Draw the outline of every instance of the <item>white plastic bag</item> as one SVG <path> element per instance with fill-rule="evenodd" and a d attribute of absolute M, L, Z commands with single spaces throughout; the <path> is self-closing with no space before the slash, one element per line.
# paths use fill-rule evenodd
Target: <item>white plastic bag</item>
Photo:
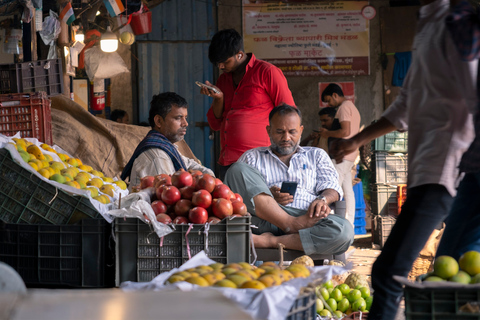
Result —
<path fill-rule="evenodd" d="M 120 55 L 116 52 L 109 53 L 103 52 L 97 45 L 85 51 L 85 60 L 84 58 L 85 67 L 88 78 L 92 81 L 99 79 L 106 79 L 126 72 L 130 72 L 128 68 L 123 60 Z"/>

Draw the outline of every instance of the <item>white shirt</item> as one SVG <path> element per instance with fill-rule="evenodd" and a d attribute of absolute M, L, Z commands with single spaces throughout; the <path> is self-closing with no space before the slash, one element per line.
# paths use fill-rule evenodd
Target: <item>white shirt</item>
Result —
<path fill-rule="evenodd" d="M 442 184 L 453 197 L 456 193 L 456 182 L 458 175 L 458 167 L 462 155 L 467 149 L 474 137 L 472 114 L 476 105 L 476 78 L 478 61 L 468 62 L 462 61 L 450 34 L 446 28 L 445 18 L 449 12 L 449 0 L 438 0 L 421 8 L 412 50 L 412 62 L 399 95 L 389 108 L 381 115 L 392 123 L 401 131 L 409 130 L 408 151 L 408 188 L 428 184 Z"/>
<path fill-rule="evenodd" d="M 269 188 L 273 186 L 281 187 L 282 181 L 290 181 L 298 183 L 293 202 L 287 205 L 299 209 L 307 210 L 310 205 L 320 194 L 323 190 L 332 189 L 338 192 L 340 199 L 344 194 L 338 182 L 338 174 L 331 160 L 326 152 L 320 148 L 310 147 L 298 147 L 297 152 L 292 155 L 288 168 L 271 150 L 270 147 L 259 147 L 245 152 L 238 160 L 238 162 L 244 162 L 257 169 L 263 176 Z"/>
<path fill-rule="evenodd" d="M 171 175 L 176 171 L 172 161 L 166 152 L 158 148 L 150 148 L 139 155 L 134 161 L 131 173 L 130 180 L 131 181 L 130 186 L 135 186 L 140 184 L 140 178 L 147 176 L 155 176 L 163 173 Z M 195 170 L 199 170 L 214 176 L 213 171 L 201 165 L 194 160 L 181 155 L 182 158 L 188 170 L 190 169 Z"/>

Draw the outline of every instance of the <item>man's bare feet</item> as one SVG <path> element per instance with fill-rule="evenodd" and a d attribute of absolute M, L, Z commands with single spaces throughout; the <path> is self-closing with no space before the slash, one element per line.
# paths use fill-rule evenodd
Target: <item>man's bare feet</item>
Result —
<path fill-rule="evenodd" d="M 272 233 L 268 232 L 259 235 L 253 234 L 252 233 L 252 237 L 255 247 L 260 248 L 275 248 L 276 246 L 275 238 L 276 238 Z"/>

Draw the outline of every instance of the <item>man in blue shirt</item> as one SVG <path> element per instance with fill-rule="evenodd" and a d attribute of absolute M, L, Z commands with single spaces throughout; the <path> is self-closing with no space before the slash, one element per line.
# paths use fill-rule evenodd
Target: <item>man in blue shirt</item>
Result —
<path fill-rule="evenodd" d="M 300 147 L 299 144 L 303 130 L 300 111 L 296 108 L 284 104 L 273 109 L 270 114 L 267 129 L 271 143 L 270 147 L 260 147 L 246 151 L 227 172 L 225 182 L 233 191 L 241 194 L 249 212 L 252 216 L 252 223 L 259 228 L 253 230 L 254 234 L 253 239 L 255 246 L 261 248 L 276 248 L 280 242 L 288 249 L 300 250 L 308 254 L 343 254 L 353 242 L 354 229 L 346 219 L 336 215 L 330 215 L 330 204 L 339 200 L 343 192 L 338 182 L 338 175 L 327 153 L 322 149 L 311 147 Z M 283 181 L 292 181 L 297 183 L 297 189 L 294 196 L 276 191 L 272 192 L 271 188 L 280 186 Z"/>

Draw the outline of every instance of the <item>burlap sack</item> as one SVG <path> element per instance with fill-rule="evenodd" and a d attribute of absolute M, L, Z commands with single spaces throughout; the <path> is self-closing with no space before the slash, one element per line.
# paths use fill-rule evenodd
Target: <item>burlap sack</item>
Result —
<path fill-rule="evenodd" d="M 100 118 L 94 116 L 78 104 L 62 95 L 51 97 L 52 102 L 51 106 L 53 143 L 57 145 L 73 156 L 80 159 L 84 163 L 91 166 L 96 170 L 100 170 L 106 175 L 112 177 L 119 177 L 121 173 L 140 141 L 143 139 L 150 129 L 149 127 L 145 127 L 133 125 L 123 124 Z M 199 162 L 185 141 L 183 140 L 177 143 L 180 153 Z"/>

